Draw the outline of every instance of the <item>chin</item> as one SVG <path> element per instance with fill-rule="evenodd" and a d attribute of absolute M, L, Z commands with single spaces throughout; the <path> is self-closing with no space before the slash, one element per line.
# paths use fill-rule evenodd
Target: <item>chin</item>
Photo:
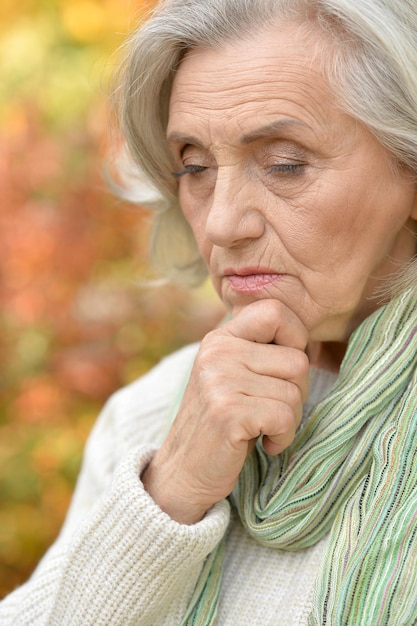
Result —
<path fill-rule="evenodd" d="M 339 318 L 330 318 L 322 322 L 318 325 L 316 324 L 311 327 L 306 322 L 306 326 L 309 333 L 309 340 L 313 342 L 347 343 L 351 334 L 361 322 L 354 321 L 350 316 L 349 318 L 341 317 Z"/>

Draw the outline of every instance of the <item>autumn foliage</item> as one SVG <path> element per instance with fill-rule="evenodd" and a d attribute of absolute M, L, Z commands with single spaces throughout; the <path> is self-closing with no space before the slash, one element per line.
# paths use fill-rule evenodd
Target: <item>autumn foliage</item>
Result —
<path fill-rule="evenodd" d="M 145 8 L 140 0 L 29 0 L 23 1 L 2 0 L 0 11 L 0 146 L 0 352 L 1 358 L 0 407 L 0 597 L 25 580 L 58 531 L 67 508 L 79 467 L 85 440 L 98 413 L 109 394 L 150 368 L 161 356 L 186 343 L 200 338 L 221 314 L 220 307 L 206 288 L 191 295 L 181 288 L 145 288 L 139 284 L 145 268 L 149 216 L 143 211 L 119 201 L 108 189 L 101 173 L 108 144 L 108 113 L 106 84 L 116 62 L 113 53 Z"/>

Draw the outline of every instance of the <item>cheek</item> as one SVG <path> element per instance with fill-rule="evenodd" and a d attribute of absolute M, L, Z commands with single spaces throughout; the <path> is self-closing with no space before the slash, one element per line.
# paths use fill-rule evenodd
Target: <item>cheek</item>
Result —
<path fill-rule="evenodd" d="M 184 216 L 192 231 L 201 255 L 205 261 L 207 261 L 210 248 L 210 244 L 205 234 L 206 215 L 203 203 L 200 207 L 196 208 L 195 201 L 191 201 L 187 193 L 181 190 L 180 188 L 178 197 L 181 209 Z"/>
<path fill-rule="evenodd" d="M 178 196 L 180 206 L 183 214 L 187 222 L 195 235 L 201 228 L 200 224 L 201 220 L 201 214 L 196 210 L 195 203 L 191 202 L 187 193 L 182 189 L 182 185 L 180 185 Z"/>
<path fill-rule="evenodd" d="M 285 219 L 286 225 L 277 225 L 282 235 L 282 239 L 287 248 L 290 248 L 299 261 L 310 268 L 326 274 L 339 268 L 353 268 L 375 254 L 384 238 L 385 225 L 381 228 L 380 210 L 381 198 L 370 198 L 364 185 L 348 185 L 342 180 L 319 184 L 307 192 L 294 207 L 289 206 L 289 211 Z M 377 223 L 379 232 L 374 228 Z"/>
<path fill-rule="evenodd" d="M 363 228 L 360 212 L 355 210 L 352 205 L 335 186 L 326 185 L 320 185 L 320 188 L 315 188 L 293 201 L 289 202 L 276 213 L 270 212 L 270 223 L 273 229 L 277 232 L 284 247 L 299 263 L 309 269 L 324 272 L 328 269 L 335 268 L 353 255 L 357 240 L 361 235 Z M 346 210 L 348 205 L 350 212 Z"/>
<path fill-rule="evenodd" d="M 363 298 L 364 290 L 368 288 L 370 276 L 381 276 L 394 272 L 395 267 L 387 265 L 387 261 L 398 254 L 398 244 L 413 205 L 414 193 L 411 188 L 380 180 L 378 185 L 371 183 L 367 186 L 363 184 L 351 185 L 342 191 L 342 187 L 331 186 L 323 187 L 321 191 L 326 193 L 317 194 L 314 202 L 310 201 L 304 204 L 305 226 L 301 239 L 292 238 L 292 250 L 302 264 L 303 277 L 316 301 L 329 306 L 334 310 L 343 311 L 353 310 Z"/>

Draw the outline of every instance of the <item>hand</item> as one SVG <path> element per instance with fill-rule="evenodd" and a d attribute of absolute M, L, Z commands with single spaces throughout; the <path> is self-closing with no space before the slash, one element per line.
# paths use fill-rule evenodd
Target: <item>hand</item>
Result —
<path fill-rule="evenodd" d="M 220 328 L 208 333 L 202 342 L 179 410 L 168 437 L 144 473 L 142 479 L 147 490 L 161 508 L 177 521 L 190 524 L 199 521 L 211 506 L 230 494 L 246 459 L 260 435 L 264 435 L 263 444 L 266 452 L 271 455 L 278 454 L 292 443 L 302 415 L 302 406 L 307 394 L 309 362 L 304 351 L 307 343 L 307 331 L 298 317 L 287 307 L 278 301 L 269 299 L 255 302 L 240 310 L 232 320 Z"/>

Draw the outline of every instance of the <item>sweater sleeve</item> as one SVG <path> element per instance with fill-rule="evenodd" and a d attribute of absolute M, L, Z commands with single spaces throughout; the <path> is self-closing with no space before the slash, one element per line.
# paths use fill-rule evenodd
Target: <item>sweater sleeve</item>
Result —
<path fill-rule="evenodd" d="M 165 380 L 171 366 L 177 367 L 167 387 L 175 388 L 179 362 L 174 358 L 158 367 L 140 383 L 116 396 L 106 407 L 94 428 L 86 449 L 83 466 L 65 523 L 58 539 L 46 554 L 27 583 L 12 593 L 0 603 L 0 626 L 112 626 L 180 624 L 205 559 L 223 537 L 229 521 L 229 504 L 223 501 L 214 506 L 199 523 L 190 526 L 178 524 L 161 511 L 144 489 L 140 477 L 164 435 L 167 408 L 172 402 L 172 394 L 158 392 L 158 382 Z"/>

